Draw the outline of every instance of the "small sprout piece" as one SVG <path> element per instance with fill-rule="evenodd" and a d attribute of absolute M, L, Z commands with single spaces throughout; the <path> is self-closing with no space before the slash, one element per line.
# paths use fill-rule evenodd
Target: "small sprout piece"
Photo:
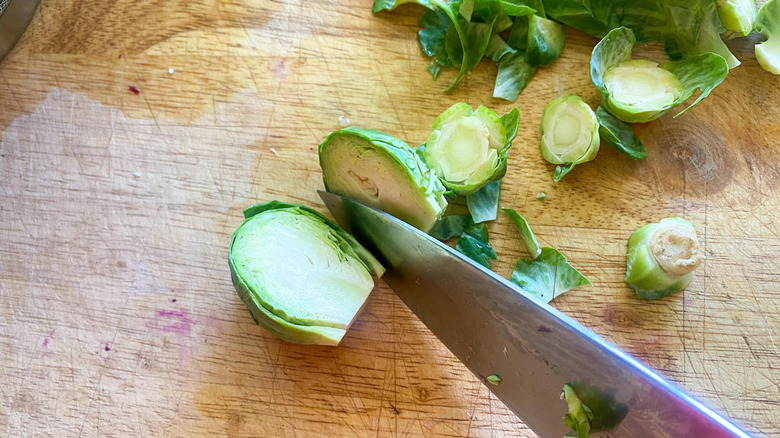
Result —
<path fill-rule="evenodd" d="M 701 93 L 691 105 L 678 113 L 675 117 L 683 113 L 705 98 L 727 76 L 729 67 L 725 59 L 721 56 L 710 52 L 692 56 L 680 61 L 668 62 L 660 65 L 647 60 L 631 60 L 631 52 L 636 39 L 632 29 L 620 27 L 612 30 L 597 44 L 592 53 L 590 65 L 591 78 L 598 91 L 604 107 L 617 118 L 627 123 L 647 122 L 657 119 L 674 107 L 683 103 L 699 89 Z"/>
<path fill-rule="evenodd" d="M 752 32 L 756 18 L 757 11 L 756 8 L 756 0 L 717 0 L 718 13 L 722 24 L 727 30 L 721 36 L 726 40 L 738 37 L 746 36 Z"/>
<path fill-rule="evenodd" d="M 588 438 L 590 432 L 608 431 L 618 426 L 627 415 L 628 409 L 627 405 L 617 402 L 612 392 L 608 393 L 590 385 L 580 382 L 571 382 L 563 386 L 561 399 L 565 399 L 568 406 L 568 412 L 564 418 L 564 422 L 573 430 L 565 435 L 567 437 Z"/>
<path fill-rule="evenodd" d="M 575 95 L 569 95 L 554 100 L 546 105 L 542 116 L 541 127 L 541 154 L 548 162 L 559 165 L 555 174 L 555 181 L 559 181 L 575 165 L 593 160 L 598 152 L 599 148 L 599 125 L 596 116 L 589 106 L 579 97 Z"/>
<path fill-rule="evenodd" d="M 535 198 L 541 201 L 547 200 L 546 199 L 546 194 L 544 192 L 540 192 Z"/>
<path fill-rule="evenodd" d="M 350 235 L 316 211 L 300 205 L 272 201 L 252 206 L 244 211 L 245 219 L 233 235 L 229 251 L 229 264 L 235 288 L 256 323 L 283 340 L 296 343 L 337 345 L 362 308 L 375 283 L 368 271 L 373 269 L 379 277 L 385 271 L 377 260 Z"/>
<path fill-rule="evenodd" d="M 351 127 L 331 133 L 319 147 L 319 156 L 326 190 L 358 201 L 391 214 L 425 232 L 429 230 L 446 209 L 445 189 L 434 174 L 407 144 L 387 134 L 377 131 Z"/>
<path fill-rule="evenodd" d="M 626 282 L 636 293 L 637 297 L 643 299 L 659 299 L 684 289 L 692 280 L 693 272 L 700 264 L 703 258 L 695 231 L 691 223 L 681 218 L 666 218 L 657 223 L 645 225 L 634 232 L 630 237 L 628 242 Z"/>
<path fill-rule="evenodd" d="M 550 64 L 558 58 L 563 51 L 565 38 L 565 33 L 563 25 L 555 21 L 543 17 L 535 14 L 529 16 L 529 23 L 526 59 L 531 66 L 538 66 Z"/>
<path fill-rule="evenodd" d="M 770 0 L 761 7 L 756 17 L 755 30 L 767 38 L 767 41 L 755 46 L 755 52 L 757 60 L 764 69 L 774 74 L 780 74 L 780 1 L 776 0 Z"/>
<path fill-rule="evenodd" d="M 502 379 L 499 374 L 496 374 L 486 377 L 487 382 L 493 385 L 497 386 L 501 383 Z"/>
<path fill-rule="evenodd" d="M 475 192 L 491 181 L 500 179 L 506 172 L 507 153 L 517 132 L 520 112 L 516 108 L 500 118 L 494 111 L 482 106 L 475 111 L 467 103 L 457 103 L 438 116 L 433 125 L 433 132 L 426 143 L 417 150 L 427 165 L 434 170 L 443 184 L 459 195 L 467 195 Z"/>

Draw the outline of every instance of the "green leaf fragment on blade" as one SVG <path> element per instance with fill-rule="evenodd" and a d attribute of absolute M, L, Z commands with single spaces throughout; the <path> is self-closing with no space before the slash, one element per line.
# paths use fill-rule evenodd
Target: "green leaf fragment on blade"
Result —
<path fill-rule="evenodd" d="M 520 234 L 529 253 L 532 259 L 536 258 L 541 254 L 541 250 L 539 244 L 526 219 L 514 210 L 513 209 L 503 208 L 502 210 L 508 215 L 515 225 Z"/>
<path fill-rule="evenodd" d="M 498 374 L 494 374 L 487 377 L 486 378 L 487 382 L 493 385 L 497 386 L 501 383 L 502 379 Z"/>
<path fill-rule="evenodd" d="M 463 234 L 468 226 L 473 223 L 471 217 L 468 215 L 450 215 L 439 219 L 429 233 L 433 237 L 439 240 L 446 240 Z"/>
<path fill-rule="evenodd" d="M 628 405 L 616 401 L 614 388 L 603 390 L 582 382 L 571 382 L 564 385 L 561 397 L 567 402 L 568 412 L 564 418 L 564 422 L 573 430 L 565 435 L 580 438 L 587 438 L 590 432 L 595 432 L 612 430 L 620 424 L 628 413 Z"/>
<path fill-rule="evenodd" d="M 574 288 L 592 283 L 576 269 L 570 265 L 564 256 L 554 248 L 543 247 L 540 254 L 536 259 L 530 260 L 519 259 L 510 279 L 514 283 L 543 302 L 547 303 L 558 296 Z"/>

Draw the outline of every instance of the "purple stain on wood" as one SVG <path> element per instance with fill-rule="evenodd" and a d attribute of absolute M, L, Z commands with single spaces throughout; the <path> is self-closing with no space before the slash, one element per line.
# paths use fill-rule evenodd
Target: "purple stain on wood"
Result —
<path fill-rule="evenodd" d="M 282 81 L 286 79 L 287 73 L 286 64 L 286 60 L 282 59 L 275 64 L 271 69 L 274 74 L 278 80 Z"/>
<path fill-rule="evenodd" d="M 173 298 L 175 299 L 171 299 L 172 304 L 173 303 L 176 303 L 177 301 L 177 299 Z"/>
<path fill-rule="evenodd" d="M 163 332 L 174 333 L 181 335 L 189 335 L 191 327 L 191 322 L 186 312 L 182 310 L 180 311 L 158 310 L 156 313 L 156 318 L 154 322 L 154 327 L 158 330 Z"/>
<path fill-rule="evenodd" d="M 548 333 L 552 332 L 552 329 L 543 325 L 540 325 L 538 329 L 539 332 Z"/>
<path fill-rule="evenodd" d="M 50 339 L 49 338 L 45 338 L 42 345 L 45 349 L 49 344 L 50 342 Z"/>
<path fill-rule="evenodd" d="M 140 90 L 136 87 L 133 85 L 129 85 L 128 88 L 130 91 L 137 95 L 138 94 L 140 94 Z"/>
<path fill-rule="evenodd" d="M 121 59 L 122 58 L 122 54 L 119 54 L 118 59 Z"/>
<path fill-rule="evenodd" d="M 107 344 L 106 342 L 104 349 L 106 351 L 110 351 L 111 349 L 108 342 Z"/>

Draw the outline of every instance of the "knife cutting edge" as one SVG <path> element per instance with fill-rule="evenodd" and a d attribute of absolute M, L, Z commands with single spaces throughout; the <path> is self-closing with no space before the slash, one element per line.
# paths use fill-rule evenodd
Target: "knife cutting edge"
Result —
<path fill-rule="evenodd" d="M 563 385 L 575 383 L 606 394 L 627 408 L 621 421 L 614 429 L 593 436 L 628 437 L 694 437 L 698 438 L 749 437 L 747 433 L 687 394 L 632 357 L 549 305 L 539 302 L 511 283 L 415 228 L 385 213 L 344 197 L 319 190 L 320 196 L 339 224 L 384 263 L 387 270 L 383 278 L 398 296 L 466 367 L 480 378 L 499 399 L 541 437 L 561 437 L 569 430 L 562 420 L 568 410 L 561 396 Z M 496 385 L 495 376 L 500 376 L 500 383 Z"/>

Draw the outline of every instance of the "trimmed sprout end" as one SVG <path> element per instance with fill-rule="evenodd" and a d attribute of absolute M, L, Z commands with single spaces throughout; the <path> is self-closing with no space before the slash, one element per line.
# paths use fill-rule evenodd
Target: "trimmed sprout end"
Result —
<path fill-rule="evenodd" d="M 694 270 L 700 265 L 703 258 L 695 230 L 690 222 L 680 218 L 668 218 L 656 223 L 643 226 L 632 234 L 628 244 L 626 282 L 636 293 L 638 298 L 649 299 L 658 299 L 682 290 L 689 284 L 692 279 Z"/>

